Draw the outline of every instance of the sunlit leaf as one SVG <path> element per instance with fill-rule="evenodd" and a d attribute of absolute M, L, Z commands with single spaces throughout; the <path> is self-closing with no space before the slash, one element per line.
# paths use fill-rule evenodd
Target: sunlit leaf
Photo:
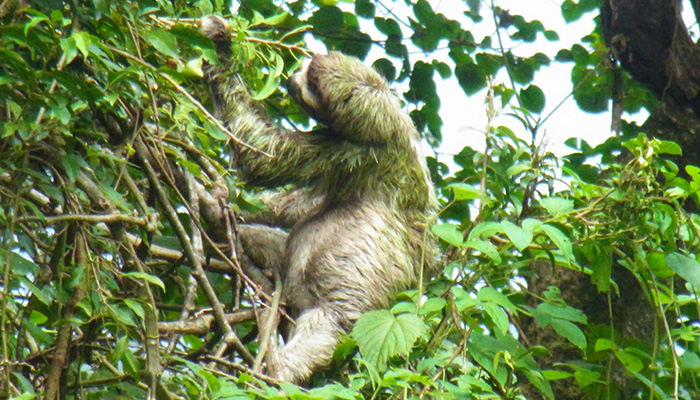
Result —
<path fill-rule="evenodd" d="M 352 329 L 352 336 L 356 341 L 365 360 L 380 369 L 384 369 L 388 359 L 395 355 L 408 353 L 423 329 L 423 320 L 414 314 L 403 314 L 396 316 L 387 310 L 378 310 L 363 314 Z"/>

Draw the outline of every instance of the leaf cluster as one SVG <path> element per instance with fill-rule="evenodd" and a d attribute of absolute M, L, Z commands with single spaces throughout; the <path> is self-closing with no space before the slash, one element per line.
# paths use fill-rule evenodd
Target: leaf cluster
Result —
<path fill-rule="evenodd" d="M 275 277 L 248 264 L 236 245 L 236 212 L 257 208 L 255 198 L 237 180 L 228 141 L 235 140 L 209 112 L 212 106 L 201 80 L 204 63 L 218 63 L 212 43 L 197 32 L 196 18 L 231 9 L 221 1 L 151 1 L 135 2 L 38 2 L 29 6 L 4 2 L 0 9 L 0 251 L 2 316 L 0 322 L 0 397 L 17 398 L 292 398 L 296 399 L 427 398 L 695 398 L 699 395 L 700 243 L 696 210 L 700 197 L 700 169 L 690 165 L 683 171 L 665 157 L 682 153 L 677 144 L 632 134 L 592 147 L 578 138 L 567 141 L 573 153 L 560 159 L 536 145 L 538 130 L 554 107 L 533 80 L 537 71 L 552 62 L 549 56 L 507 45 L 558 39 L 544 24 L 474 0 L 464 2 L 464 16 L 477 25 L 493 20 L 495 31 L 483 38 L 427 0 L 406 2 L 407 17 L 396 13 L 383 2 L 357 0 L 351 6 L 330 1 L 297 1 L 281 6 L 271 1 L 244 1 L 231 21 L 235 34 L 233 52 L 243 76 L 273 118 L 283 124 L 309 126 L 309 118 L 283 96 L 278 83 L 295 70 L 307 51 L 303 36 L 308 32 L 327 47 L 363 58 L 374 48 L 383 53 L 374 66 L 405 89 L 403 96 L 414 122 L 433 145 L 443 136 L 437 79 L 450 79 L 468 95 L 484 95 L 489 121 L 482 150 L 464 146 L 450 161 L 437 152 L 428 161 L 444 207 L 432 231 L 441 239 L 440 274 L 425 278 L 415 290 L 399 294 L 394 308 L 366 313 L 337 347 L 332 366 L 313 377 L 308 390 L 265 377 L 260 361 L 266 324 L 256 322 L 269 309 L 276 313 Z M 557 53 L 556 62 L 573 62 L 572 93 L 582 111 L 600 112 L 608 107 L 613 77 L 600 36 L 594 32 L 578 44 Z M 649 94 L 625 76 L 625 110 L 634 111 L 654 103 Z M 600 1 L 566 1 L 562 5 L 562 17 L 571 22 L 588 15 Z M 504 112 L 521 123 L 521 130 L 492 123 Z"/>

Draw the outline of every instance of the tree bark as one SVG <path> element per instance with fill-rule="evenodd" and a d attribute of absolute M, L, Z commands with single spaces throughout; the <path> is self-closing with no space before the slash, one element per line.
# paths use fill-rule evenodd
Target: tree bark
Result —
<path fill-rule="evenodd" d="M 700 157 L 700 51 L 689 35 L 688 30 L 681 16 L 681 0 L 604 0 L 601 9 L 601 23 L 604 40 L 614 56 L 632 77 L 652 92 L 661 102 L 642 127 L 645 132 L 653 136 L 678 142 L 685 154 L 675 160 L 682 166 Z"/>

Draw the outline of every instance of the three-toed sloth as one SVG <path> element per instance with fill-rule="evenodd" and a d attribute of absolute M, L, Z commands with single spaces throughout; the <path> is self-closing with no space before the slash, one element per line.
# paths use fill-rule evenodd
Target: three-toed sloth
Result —
<path fill-rule="evenodd" d="M 283 198 L 283 205 L 269 204 L 273 212 L 298 216 L 287 237 L 282 257 L 277 263 L 284 280 L 284 299 L 297 325 L 286 344 L 272 355 L 267 371 L 274 377 L 296 383 L 304 381 L 315 370 L 330 363 L 339 335 L 348 331 L 363 312 L 389 307 L 396 293 L 415 285 L 422 271 L 429 271 L 434 262 L 436 246 L 428 225 L 436 217 L 437 202 L 424 157 L 421 151 L 419 134 L 382 77 L 357 59 L 336 52 L 314 56 L 305 68 L 290 78 L 287 93 L 322 126 L 310 132 L 285 131 L 270 120 L 260 106 L 254 102 L 241 79 L 231 65 L 231 39 L 228 25 L 222 18 L 209 16 L 202 21 L 201 32 L 214 41 L 223 67 L 210 66 L 205 75 L 220 117 L 238 138 L 274 157 L 269 158 L 242 145 L 235 148 L 239 174 L 250 184 L 269 187 L 293 184 L 303 189 L 303 197 L 310 200 L 301 213 L 294 203 L 297 199 Z M 257 242 L 243 238 L 244 249 Z M 246 232 L 255 236 L 256 229 Z"/>

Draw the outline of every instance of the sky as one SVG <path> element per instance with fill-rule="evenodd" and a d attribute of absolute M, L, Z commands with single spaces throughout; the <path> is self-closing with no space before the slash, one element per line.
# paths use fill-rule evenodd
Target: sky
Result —
<path fill-rule="evenodd" d="M 546 149 L 558 155 L 568 154 L 573 151 L 562 143 L 571 136 L 584 138 L 593 146 L 604 141 L 611 135 L 610 127 L 611 117 L 610 112 L 591 114 L 579 110 L 570 94 L 571 88 L 570 74 L 573 63 L 553 63 L 537 72 L 534 83 L 543 90 L 547 98 L 543 116 L 548 115 L 559 103 L 563 103 L 541 128 L 538 134 L 538 143 L 544 142 Z M 440 113 L 444 123 L 442 129 L 443 141 L 437 150 L 440 160 L 449 164 L 452 157 L 466 145 L 483 151 L 486 125 L 485 90 L 470 96 L 466 96 L 454 78 L 443 80 L 437 77 L 436 81 L 441 102 Z M 552 59 L 561 48 L 568 48 L 594 29 L 593 13 L 587 14 L 575 23 L 565 24 L 560 11 L 561 0 L 496 0 L 495 4 L 515 15 L 521 15 L 527 20 L 539 19 L 547 29 L 556 31 L 560 37 L 559 41 L 549 42 L 540 35 L 534 43 L 508 42 L 508 35 L 501 32 L 505 48 L 512 50 L 515 55 L 528 56 L 540 51 Z M 430 0 L 433 10 L 461 23 L 465 29 L 471 30 L 478 43 L 486 36 L 495 37 L 495 28 L 490 11 L 485 7 L 490 1 L 482 1 L 482 22 L 474 23 L 463 14 L 466 6 L 463 0 Z M 407 41 L 412 63 L 422 59 L 429 63 L 434 59 L 442 59 L 454 67 L 447 54 L 447 46 L 443 44 L 443 50 L 425 55 Z M 502 115 L 493 121 L 494 126 L 506 125 L 524 139 L 531 141 L 531 136 L 514 117 Z M 393 16 L 407 22 L 409 10 L 402 1 L 385 0 L 381 4 L 390 8 Z M 361 29 L 374 37 L 383 37 L 374 27 L 373 21 L 360 18 Z M 374 47 L 365 61 L 369 63 L 384 56 L 384 50 Z M 305 38 L 313 51 L 326 51 L 322 43 L 314 41 L 310 34 Z M 351 13 L 355 7 L 352 3 L 340 1 L 337 6 Z M 503 70 L 494 78 L 494 83 L 508 82 L 507 74 Z M 407 83 L 393 84 L 399 94 L 407 90 Z M 384 15 L 387 11 L 378 6 L 377 15 Z M 405 30 L 405 37 L 410 37 L 410 31 Z M 647 117 L 639 115 L 638 120 L 642 121 Z"/>
<path fill-rule="evenodd" d="M 610 127 L 612 117 L 610 111 L 594 114 L 581 111 L 570 94 L 572 87 L 570 75 L 573 64 L 553 62 L 536 73 L 534 83 L 542 89 L 546 96 L 546 104 L 542 116 L 550 115 L 538 132 L 537 143 L 544 144 L 545 149 L 561 156 L 571 153 L 572 149 L 563 144 L 570 137 L 584 138 L 592 147 L 601 143 L 613 134 Z M 437 82 L 441 105 L 440 113 L 444 123 L 442 130 L 443 140 L 437 151 L 441 160 L 449 164 L 451 157 L 467 145 L 479 150 L 484 149 L 484 134 L 487 122 L 485 100 L 486 92 L 482 91 L 470 96 L 466 96 L 454 79 L 441 80 L 438 76 Z M 546 29 L 556 31 L 561 39 L 550 43 L 541 34 L 534 43 L 508 42 L 508 35 L 501 32 L 505 48 L 517 55 L 527 57 L 539 52 L 546 54 L 552 60 L 560 49 L 570 47 L 593 30 L 596 11 L 588 13 L 575 22 L 566 25 L 561 14 L 560 7 L 563 0 L 494 0 L 495 4 L 515 15 L 521 15 L 528 21 L 536 19 L 541 21 Z M 490 0 L 482 0 L 482 22 L 474 23 L 463 14 L 466 7 L 464 0 L 429 0 L 434 10 L 460 22 L 465 29 L 470 29 L 478 43 L 486 36 L 495 37 L 495 27 L 488 7 Z M 507 109 L 503 114 L 493 121 L 494 126 L 504 125 L 529 142 L 532 137 L 515 118 L 506 115 Z M 426 55 L 415 48 L 411 49 L 407 40 L 413 64 L 420 59 L 430 63 L 435 58 L 443 60 L 454 66 L 449 59 L 445 45 L 443 50 Z M 402 1 L 385 0 L 380 3 L 390 8 L 394 17 L 407 22 L 409 10 Z M 373 21 L 360 18 L 361 29 L 374 37 L 383 37 L 374 27 Z M 624 114 L 622 118 L 642 124 L 649 114 L 644 110 L 634 115 Z M 366 60 L 368 64 L 384 55 L 383 50 L 374 46 Z M 313 51 L 325 51 L 324 46 L 307 34 L 307 42 Z M 694 21 L 691 9 L 687 4 L 689 0 L 683 0 L 685 21 Z M 502 70 L 494 79 L 494 83 L 509 83 L 506 72 Z M 339 1 L 338 6 L 348 12 L 353 12 L 354 6 L 352 2 Z M 407 91 L 407 82 L 394 84 L 398 94 Z M 387 11 L 378 6 L 377 15 L 385 15 Z M 410 31 L 405 30 L 405 37 L 410 37 Z M 697 24 L 691 30 L 697 31 Z"/>
<path fill-rule="evenodd" d="M 547 120 L 538 132 L 538 144 L 543 141 L 546 149 L 558 155 L 570 154 L 572 150 L 564 145 L 564 141 L 572 137 L 584 138 L 591 146 L 601 143 L 611 135 L 611 112 L 592 114 L 581 111 L 570 94 L 572 86 L 570 76 L 573 63 L 561 63 L 553 62 L 536 73 L 534 84 L 540 87 L 546 95 L 546 105 L 542 115 L 547 116 L 561 103 L 559 107 Z M 557 31 L 560 41 L 550 42 L 540 35 L 534 43 L 508 43 L 506 34 L 501 33 L 505 48 L 512 50 L 515 55 L 529 56 L 538 52 L 545 53 L 552 61 L 558 51 L 563 48 L 569 48 L 593 30 L 595 13 L 587 13 L 580 20 L 566 25 L 561 15 L 560 8 L 561 0 L 498 0 L 496 4 L 514 15 L 521 15 L 528 21 L 537 19 L 544 23 L 545 29 Z M 463 142 L 479 148 L 483 148 L 483 140 L 486 123 L 486 110 L 483 104 L 484 91 L 468 97 L 461 93 L 461 88 L 443 81 L 439 88 L 442 101 L 441 114 L 445 122 L 443 129 L 444 142 L 440 147 L 440 152 L 449 154 L 450 149 L 460 149 Z M 495 27 L 488 10 L 482 10 L 485 18 L 483 22 L 473 25 L 473 34 L 478 42 L 482 36 L 494 35 Z M 494 125 L 506 125 L 524 139 L 530 141 L 531 137 L 518 121 L 508 115 L 502 115 L 494 121 Z M 436 9 L 451 17 L 461 14 L 459 9 L 463 2 L 455 0 L 446 0 L 433 3 Z M 508 82 L 506 73 L 502 70 L 495 78 L 495 83 Z M 468 115 L 468 118 L 453 118 L 453 116 Z M 639 120 L 643 121 L 646 116 L 637 116 Z"/>

